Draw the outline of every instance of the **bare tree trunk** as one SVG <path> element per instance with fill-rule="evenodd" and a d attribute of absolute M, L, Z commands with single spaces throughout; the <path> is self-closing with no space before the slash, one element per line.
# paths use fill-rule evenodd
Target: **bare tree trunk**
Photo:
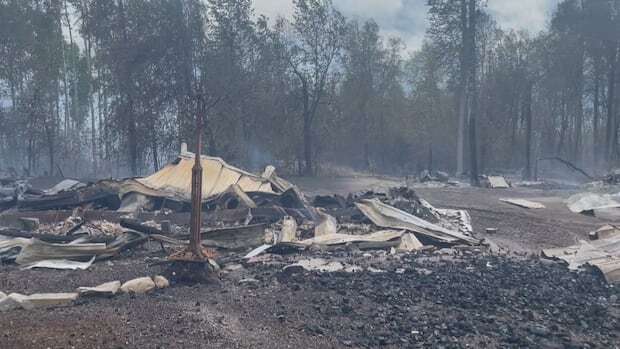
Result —
<path fill-rule="evenodd" d="M 594 90 L 593 113 L 593 152 L 594 166 L 597 167 L 599 163 L 600 159 L 599 152 L 600 150 L 599 143 L 600 145 L 599 134 L 600 104 L 600 69 L 597 64 L 594 85 Z"/>
<path fill-rule="evenodd" d="M 614 47 L 611 51 L 609 59 L 610 67 L 608 77 L 607 116 L 606 154 L 607 161 L 609 167 L 613 166 L 613 162 L 616 160 L 617 128 L 617 122 L 615 119 L 615 107 L 614 103 L 615 99 L 615 91 L 617 64 L 617 47 Z"/>
<path fill-rule="evenodd" d="M 582 94 L 580 91 L 577 98 L 577 108 L 575 118 L 575 123 L 574 128 L 575 128 L 573 157 L 575 162 L 578 166 L 582 161 L 582 148 L 583 118 L 583 109 Z"/>
<path fill-rule="evenodd" d="M 125 116 L 127 124 L 128 148 L 128 152 L 131 172 L 132 176 L 138 176 L 138 148 L 137 131 L 136 116 L 134 113 L 134 103 L 132 93 L 132 83 L 131 72 L 127 61 L 122 61 L 125 75 L 124 80 L 121 85 L 122 91 L 125 98 L 123 102 L 125 106 Z M 123 0 L 118 2 L 121 21 L 123 39 L 126 45 L 130 45 L 127 30 L 127 22 Z"/>
<path fill-rule="evenodd" d="M 130 98 L 127 108 L 128 135 L 129 148 L 128 146 L 130 166 L 132 176 L 138 176 L 138 154 L 137 131 L 135 118 L 133 114 L 133 103 Z"/>
<path fill-rule="evenodd" d="M 468 28 L 469 44 L 469 59 L 470 79 L 469 83 L 470 111 L 469 131 L 470 157 L 471 184 L 475 186 L 479 186 L 478 166 L 477 133 L 477 126 L 478 102 L 477 69 L 476 31 L 477 14 L 476 3 L 477 0 L 469 0 L 469 24 Z"/>
<path fill-rule="evenodd" d="M 458 117 L 459 121 L 458 125 L 457 144 L 457 162 L 456 175 L 459 176 L 464 173 L 464 154 L 465 134 L 465 130 L 467 114 L 467 95 L 466 90 L 463 86 L 459 95 L 459 110 Z"/>
<path fill-rule="evenodd" d="M 87 34 L 84 38 L 84 42 L 86 49 L 86 63 L 89 77 L 88 90 L 88 106 L 90 111 L 91 127 L 91 149 L 93 165 L 93 174 L 96 175 L 98 168 L 98 155 L 96 137 L 96 125 L 94 105 L 93 98 L 93 92 L 91 87 L 92 85 L 91 49 L 91 42 L 90 38 Z"/>
<path fill-rule="evenodd" d="M 309 176 L 313 176 L 314 174 L 313 162 L 312 153 L 312 130 L 310 116 L 306 113 L 304 113 L 303 135 L 304 141 L 304 158 L 305 162 L 304 175 Z"/>
<path fill-rule="evenodd" d="M 556 153 L 556 156 L 562 157 L 562 153 L 564 148 L 566 135 L 568 126 L 567 110 L 565 98 L 563 95 L 561 106 L 561 120 L 560 129 L 559 140 Z"/>
<path fill-rule="evenodd" d="M 153 162 L 154 172 L 157 172 L 159 169 L 160 168 L 158 154 L 158 147 L 156 139 L 153 139 L 151 146 L 151 150 L 153 158 Z"/>
<path fill-rule="evenodd" d="M 529 82 L 526 90 L 525 101 L 525 111 L 526 133 L 526 146 L 525 153 L 526 163 L 524 176 L 525 180 L 532 180 L 532 163 L 531 159 L 532 149 L 532 102 L 533 84 Z"/>
<path fill-rule="evenodd" d="M 68 135 L 69 121 L 71 117 L 70 114 L 69 101 L 68 82 L 67 71 L 66 52 L 64 38 L 61 36 L 62 41 L 60 43 L 62 55 L 63 63 L 63 72 L 64 102 L 64 133 L 65 139 Z M 58 22 L 60 23 L 61 30 L 62 32 L 62 19 Z"/>
<path fill-rule="evenodd" d="M 467 0 L 461 0 L 460 22 L 461 28 L 461 49 L 459 58 L 460 60 L 460 70 L 459 97 L 459 102 L 458 119 L 459 117 L 457 140 L 457 164 L 456 175 L 459 176 L 464 173 L 464 158 L 465 136 L 466 127 L 468 98 L 467 83 L 468 76 L 467 65 L 468 46 L 467 31 L 468 31 Z"/>

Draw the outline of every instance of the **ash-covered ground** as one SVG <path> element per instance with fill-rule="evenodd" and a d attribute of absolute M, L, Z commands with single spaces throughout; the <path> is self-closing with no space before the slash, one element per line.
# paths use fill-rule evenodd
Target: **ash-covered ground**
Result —
<path fill-rule="evenodd" d="M 487 227 L 499 228 L 496 236 L 479 236 L 493 239 L 505 248 L 519 251 L 498 256 L 473 247 L 392 255 L 386 251 L 361 251 L 345 249 L 334 251 L 307 251 L 302 254 L 262 256 L 254 263 L 244 263 L 238 258 L 228 258 L 222 273 L 206 285 L 177 285 L 145 295 L 121 295 L 108 299 L 80 299 L 74 306 L 3 313 L 0 317 L 0 348 L 404 348 L 620 348 L 620 290 L 608 284 L 594 271 L 570 272 L 565 265 L 533 257 L 542 247 L 566 246 L 607 221 L 569 213 L 556 193 L 515 189 L 501 192 L 467 188 L 418 190 L 419 195 L 439 207 L 469 208 L 477 234 Z M 29 294 L 39 292 L 70 292 L 81 286 L 94 286 L 105 282 L 159 274 L 165 272 L 165 266 L 155 264 L 165 256 L 155 243 L 133 253 L 95 264 L 86 271 L 22 270 L 14 265 L 0 265 L 0 291 Z M 323 258 L 360 268 L 364 271 L 321 273 L 287 266 L 301 259 Z M 506 195 L 533 198 L 545 203 L 549 209 L 535 212 L 498 204 L 497 197 Z"/>
<path fill-rule="evenodd" d="M 384 252 L 341 251 L 308 253 L 291 256 L 268 256 L 253 264 L 234 265 L 208 284 L 192 286 L 179 285 L 151 294 L 136 296 L 121 295 L 111 299 L 82 300 L 73 307 L 5 313 L 0 319 L 0 347 L 5 348 L 287 348 L 295 347 L 316 348 L 398 348 L 402 347 L 439 348 L 518 348 L 529 347 L 552 348 L 614 348 L 620 346 L 620 290 L 605 283 L 601 276 L 593 272 L 572 273 L 559 263 L 512 256 L 494 256 L 479 250 L 466 249 L 452 253 L 444 250 L 406 255 L 390 255 Z M 3 286 L 18 292 L 71 290 L 76 287 L 158 273 L 163 267 L 149 267 L 143 256 L 135 256 L 121 262 L 95 265 L 90 271 L 21 271 L 13 267 L 3 267 Z M 327 258 L 366 269 L 361 272 L 339 272 L 323 273 L 286 266 L 300 259 L 318 257 Z"/>

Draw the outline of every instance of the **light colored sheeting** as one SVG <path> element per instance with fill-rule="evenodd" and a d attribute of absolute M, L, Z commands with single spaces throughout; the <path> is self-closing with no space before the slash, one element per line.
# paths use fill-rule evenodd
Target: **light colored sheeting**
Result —
<path fill-rule="evenodd" d="M 597 210 L 597 209 L 618 208 L 620 207 L 620 203 L 614 200 L 608 195 L 601 195 L 593 193 L 582 193 L 571 196 L 569 199 L 568 197 L 567 203 L 568 207 L 571 211 L 576 213 L 580 213 Z"/>
<path fill-rule="evenodd" d="M 616 231 L 611 233 L 605 238 L 592 241 L 581 240 L 578 244 L 563 248 L 547 249 L 542 251 L 543 256 L 550 258 L 555 258 L 563 260 L 568 263 L 569 269 L 575 270 L 585 264 L 589 264 L 599 269 L 603 274 L 609 283 L 615 283 L 620 282 L 620 233 Z"/>
<path fill-rule="evenodd" d="M 72 245 L 66 244 L 53 244 L 34 239 L 15 238 L 10 240 L 0 241 L 0 255 L 4 254 L 14 249 L 19 248 L 21 249 L 16 258 L 16 263 L 21 265 L 34 263 L 36 262 L 55 259 L 89 259 L 95 256 L 108 254 L 112 251 L 107 248 L 106 244 L 101 243 L 77 244 Z"/>
<path fill-rule="evenodd" d="M 438 221 L 436 224 L 446 229 L 458 231 L 467 236 L 473 236 L 473 228 L 471 222 L 471 218 L 469 214 L 466 210 L 448 209 L 438 209 L 425 200 L 420 198 L 419 200 L 421 205 L 428 209 Z"/>
<path fill-rule="evenodd" d="M 274 166 L 269 165 L 265 169 L 262 175 L 262 178 L 268 179 L 278 191 L 283 192 L 294 187 L 294 185 L 287 181 L 276 175 L 276 171 Z"/>
<path fill-rule="evenodd" d="M 319 236 L 298 242 L 301 244 L 309 246 L 312 245 L 326 245 L 326 246 L 350 243 L 377 242 L 383 242 L 390 241 L 401 238 L 405 232 L 403 231 L 385 230 L 366 235 L 331 234 Z"/>
<path fill-rule="evenodd" d="M 488 176 L 488 179 L 490 187 L 496 189 L 502 189 L 509 188 L 509 184 L 506 181 L 504 177 L 498 176 Z"/>
<path fill-rule="evenodd" d="M 282 221 L 282 227 L 279 235 L 279 242 L 292 242 L 297 240 L 296 234 L 298 226 L 296 220 L 291 217 L 285 217 Z"/>
<path fill-rule="evenodd" d="M 396 249 L 397 251 L 404 252 L 410 252 L 419 250 L 423 248 L 423 244 L 411 233 L 407 233 L 402 235 L 400 244 Z"/>
<path fill-rule="evenodd" d="M 28 296 L 17 293 L 12 293 L 1 300 L 0 312 L 11 310 L 20 309 L 30 310 L 36 308 L 56 307 L 70 304 L 78 298 L 78 293 L 44 293 L 29 295 Z"/>
<path fill-rule="evenodd" d="M 80 296 L 112 296 L 116 294 L 119 290 L 121 286 L 121 281 L 114 281 L 99 285 L 95 287 L 79 287 L 77 290 Z"/>
<path fill-rule="evenodd" d="M 55 195 L 61 192 L 78 189 L 86 186 L 85 184 L 80 182 L 76 180 L 69 179 L 65 179 L 53 187 L 49 189 L 44 191 L 45 195 Z"/>
<path fill-rule="evenodd" d="M 142 210 L 146 207 L 152 205 L 152 200 L 147 196 L 140 193 L 131 193 L 124 196 L 122 200 L 121 205 L 117 212 L 125 213 L 129 213 L 138 212 Z"/>
<path fill-rule="evenodd" d="M 326 213 L 321 210 L 316 210 L 319 217 L 319 221 L 314 230 L 315 236 L 330 235 L 336 234 L 338 230 L 338 223 L 336 219 L 332 216 Z"/>
<path fill-rule="evenodd" d="M 26 296 L 25 300 L 31 304 L 36 308 L 41 307 L 52 307 L 70 304 L 78 298 L 78 293 L 40 293 Z"/>
<path fill-rule="evenodd" d="M 261 254 L 266 251 L 274 245 L 265 244 L 258 247 L 253 250 L 246 255 L 245 254 L 244 259 L 249 259 L 257 256 Z"/>
<path fill-rule="evenodd" d="M 85 270 L 89 268 L 93 263 L 95 261 L 95 257 L 93 256 L 90 261 L 82 262 L 72 261 L 64 259 L 60 260 L 45 260 L 30 264 L 29 264 L 21 269 L 47 268 L 45 269 L 71 270 Z"/>
<path fill-rule="evenodd" d="M 355 204 L 362 212 L 366 216 L 376 225 L 383 228 L 402 229 L 428 236 L 435 239 L 449 243 L 458 243 L 479 244 L 480 241 L 456 231 L 446 229 L 440 226 L 426 221 L 408 213 L 387 205 L 376 199 L 370 200 L 362 200 Z"/>
<path fill-rule="evenodd" d="M 544 205 L 539 203 L 523 199 L 498 199 L 502 202 L 506 203 L 520 207 L 530 209 L 544 209 L 545 207 Z"/>
<path fill-rule="evenodd" d="M 299 266 L 308 271 L 329 272 L 336 272 L 344 270 L 345 266 L 341 262 L 337 261 L 329 261 L 325 259 L 321 258 L 311 258 L 313 259 L 301 260 L 294 264 L 285 267 L 285 269 L 289 268 L 293 266 Z"/>
<path fill-rule="evenodd" d="M 133 192 L 138 192 L 146 195 L 158 197 L 176 197 L 187 200 L 191 199 L 191 175 L 194 162 L 193 153 L 184 153 L 174 162 L 169 164 L 159 171 L 147 177 L 128 181 L 122 186 L 121 195 Z M 273 193 L 272 187 L 269 180 L 231 166 L 219 158 L 202 156 L 201 163 L 203 168 L 202 189 L 204 199 L 208 198 L 226 191 L 231 185 L 236 184 L 245 192 L 259 191 Z"/>

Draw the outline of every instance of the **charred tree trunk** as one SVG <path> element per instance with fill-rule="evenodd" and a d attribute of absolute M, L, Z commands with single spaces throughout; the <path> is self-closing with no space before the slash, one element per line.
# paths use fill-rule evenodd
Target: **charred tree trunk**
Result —
<path fill-rule="evenodd" d="M 608 76 L 607 114 L 607 119 L 606 150 L 606 156 L 609 167 L 613 166 L 613 162 L 616 160 L 617 128 L 617 121 L 615 117 L 615 92 L 616 78 L 618 49 L 615 46 L 611 51 L 609 57 L 609 64 L 610 64 Z"/>
<path fill-rule="evenodd" d="M 573 155 L 574 161 L 577 165 L 581 164 L 582 160 L 583 130 L 583 116 L 584 118 L 583 101 L 584 80 L 583 71 L 583 64 L 580 68 L 577 84 L 577 89 L 575 97 L 577 106 L 576 107 L 575 115 L 574 134 L 574 144 Z"/>
<path fill-rule="evenodd" d="M 136 117 L 134 113 L 134 103 L 132 93 L 132 72 L 126 57 L 122 62 L 124 72 L 125 72 L 122 83 L 123 94 L 125 98 L 125 115 L 127 126 L 128 148 L 128 158 L 132 176 L 138 176 L 138 149 L 137 130 Z M 121 18 L 122 32 L 124 43 L 129 46 L 129 39 L 127 31 L 127 20 L 125 16 L 124 2 L 119 0 L 119 14 Z"/>
<path fill-rule="evenodd" d="M 526 132 L 526 146 L 525 153 L 526 163 L 524 177 L 525 180 L 531 180 L 532 178 L 532 125 L 532 101 L 533 87 L 532 83 L 529 83 L 526 90 L 525 97 L 525 103 L 524 107 Z"/>
<path fill-rule="evenodd" d="M 312 125 L 310 115 L 304 113 L 303 135 L 304 143 L 304 161 L 305 159 L 304 175 L 309 176 L 314 176 L 314 171 L 312 153 Z"/>
<path fill-rule="evenodd" d="M 461 46 L 459 58 L 460 62 L 459 102 L 458 117 L 457 151 L 457 162 L 456 175 L 459 176 L 464 173 L 464 155 L 465 139 L 468 105 L 468 91 L 467 87 L 468 73 L 467 67 L 468 45 L 467 30 L 468 32 L 468 7 L 467 0 L 461 0 L 460 18 L 461 32 Z"/>
<path fill-rule="evenodd" d="M 469 19 L 468 34 L 469 42 L 468 46 L 469 50 L 469 55 L 468 60 L 470 72 L 469 90 L 470 106 L 469 134 L 470 152 L 470 160 L 471 184 L 475 186 L 479 186 L 478 169 L 477 131 L 478 97 L 477 74 L 477 61 L 476 38 L 476 33 L 477 11 L 476 0 L 469 0 Z"/>
<path fill-rule="evenodd" d="M 600 71 L 597 64 L 594 83 L 594 89 L 593 112 L 593 155 L 594 163 L 595 167 L 598 166 L 600 158 L 599 155 L 600 148 L 599 146 L 600 142 L 599 137 L 599 130 L 600 108 Z"/>
<path fill-rule="evenodd" d="M 151 145 L 151 150 L 153 158 L 153 164 L 154 172 L 156 172 L 158 171 L 160 167 L 159 162 L 159 158 L 157 141 L 154 138 Z"/>

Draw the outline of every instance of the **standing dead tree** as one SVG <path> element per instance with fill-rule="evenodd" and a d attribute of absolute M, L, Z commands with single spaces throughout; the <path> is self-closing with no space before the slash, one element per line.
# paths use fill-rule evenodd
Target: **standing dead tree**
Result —
<path fill-rule="evenodd" d="M 291 69 L 299 84 L 299 98 L 302 107 L 303 133 L 304 175 L 314 175 L 313 137 L 314 125 L 318 109 L 325 96 L 333 65 L 339 55 L 346 28 L 345 19 L 334 7 L 331 0 L 295 0 L 294 20 L 286 42 L 287 46 L 287 58 Z"/>

